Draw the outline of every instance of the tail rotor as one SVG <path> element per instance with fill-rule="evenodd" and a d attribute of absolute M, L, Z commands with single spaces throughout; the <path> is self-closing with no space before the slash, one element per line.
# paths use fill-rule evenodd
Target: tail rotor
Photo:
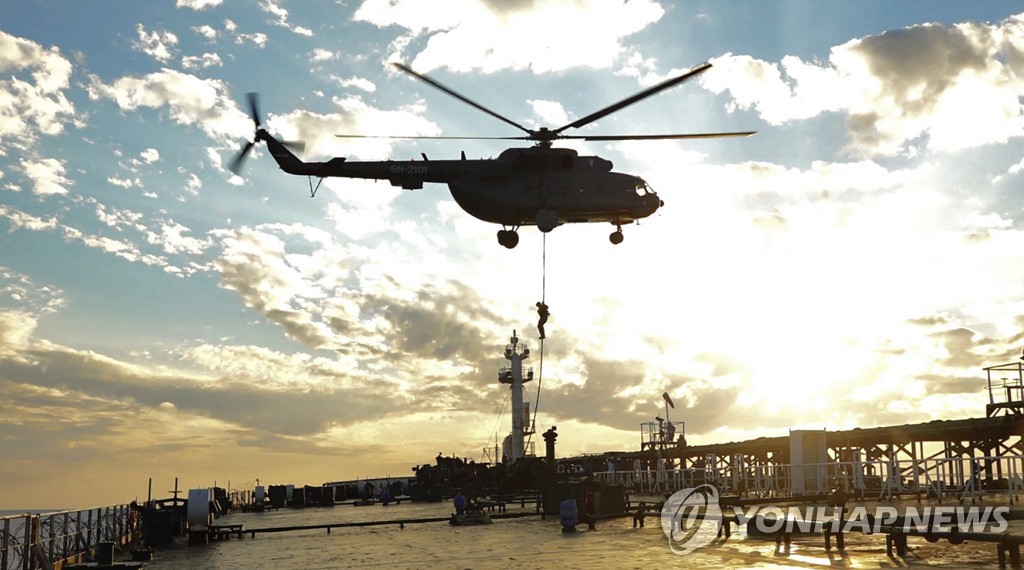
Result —
<path fill-rule="evenodd" d="M 258 93 L 250 92 L 246 95 L 249 107 L 250 117 L 254 124 L 255 133 L 252 141 L 248 141 L 242 148 L 240 152 L 235 156 L 229 165 L 229 170 L 236 175 L 240 174 L 243 164 L 254 146 L 261 141 L 266 141 L 273 138 L 263 127 L 258 104 L 259 97 Z M 301 152 L 305 147 L 304 143 L 297 141 L 277 141 L 284 146 Z"/>

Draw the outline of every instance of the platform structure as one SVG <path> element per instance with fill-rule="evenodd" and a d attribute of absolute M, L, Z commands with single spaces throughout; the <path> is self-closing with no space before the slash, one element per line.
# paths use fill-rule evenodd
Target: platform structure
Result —
<path fill-rule="evenodd" d="M 613 453 L 620 467 L 614 472 L 599 473 L 606 457 L 587 458 L 599 476 L 644 491 L 665 492 L 706 483 L 715 485 L 720 492 L 751 498 L 827 495 L 840 490 L 852 496 L 890 500 L 917 496 L 975 502 L 984 493 L 1006 493 L 1014 503 L 1024 490 L 1024 366 L 1015 363 L 987 368 L 990 401 L 986 417 L 814 433 L 795 431 L 786 436 L 757 438 L 745 441 L 689 446 L 650 445 L 640 451 Z M 675 467 L 664 473 L 663 461 Z"/>
<path fill-rule="evenodd" d="M 988 383 L 989 401 L 986 407 L 986 415 L 990 417 L 1001 414 L 1024 414 L 1024 356 L 1017 362 L 993 366 L 985 368 Z"/>
<path fill-rule="evenodd" d="M 657 416 L 656 421 L 641 423 L 641 450 L 665 450 L 679 446 L 685 446 L 685 422 L 679 421 L 667 421 Z"/>
<path fill-rule="evenodd" d="M 677 451 L 684 467 L 679 475 L 680 482 L 708 482 L 728 491 L 763 496 L 790 496 L 809 489 L 824 495 L 841 488 L 851 495 L 892 499 L 905 495 L 930 495 L 941 499 L 948 495 L 975 500 L 985 491 L 1020 492 L 1024 465 L 1024 416 L 1010 415 L 994 418 L 979 418 L 828 432 L 824 434 L 825 462 L 799 461 L 793 459 L 794 435 L 723 444 L 695 446 Z M 803 477 L 804 489 L 794 489 L 798 470 L 817 479 Z"/>

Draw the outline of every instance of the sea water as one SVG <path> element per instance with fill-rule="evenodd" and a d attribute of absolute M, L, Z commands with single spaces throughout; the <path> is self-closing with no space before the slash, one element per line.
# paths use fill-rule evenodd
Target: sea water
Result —
<path fill-rule="evenodd" d="M 543 520 L 538 516 L 496 520 L 490 525 L 452 527 L 445 522 L 342 528 L 261 533 L 189 547 L 181 543 L 158 548 L 148 567 L 158 570 L 266 568 L 281 570 L 296 568 L 588 568 L 633 568 L 646 570 L 669 567 L 706 568 L 887 568 L 907 566 L 998 568 L 995 544 L 977 542 L 952 545 L 943 540 L 932 544 L 922 538 L 910 537 L 910 552 L 904 557 L 887 557 L 884 535 L 847 534 L 845 551 L 825 550 L 821 534 L 795 536 L 788 551 L 771 540 L 750 538 L 734 530 L 733 535 L 680 557 L 672 551 L 657 516 L 648 518 L 644 527 L 635 529 L 631 518 L 598 521 L 593 531 L 584 524 L 576 534 L 563 534 L 556 516 Z M 233 513 L 216 520 L 217 525 L 242 524 L 245 530 L 367 521 L 446 517 L 453 512 L 449 503 L 408 503 L 399 505 L 339 506 L 319 508 L 284 509 L 259 513 Z M 509 506 L 508 512 L 533 512 L 535 506 Z M 1014 521 L 1008 531 L 1018 534 L 1024 530 Z"/>

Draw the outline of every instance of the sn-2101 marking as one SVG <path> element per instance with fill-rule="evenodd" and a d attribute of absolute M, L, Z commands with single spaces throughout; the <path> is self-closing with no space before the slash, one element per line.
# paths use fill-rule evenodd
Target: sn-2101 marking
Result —
<path fill-rule="evenodd" d="M 390 173 L 395 174 L 427 174 L 427 166 L 422 164 L 392 164 L 390 167 Z"/>

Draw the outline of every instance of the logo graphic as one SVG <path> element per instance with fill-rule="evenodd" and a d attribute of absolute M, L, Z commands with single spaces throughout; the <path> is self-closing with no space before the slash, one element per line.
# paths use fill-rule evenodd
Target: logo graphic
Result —
<path fill-rule="evenodd" d="M 719 503 L 718 490 L 713 485 L 704 484 L 693 488 L 683 489 L 672 494 L 666 501 L 661 512 L 662 529 L 668 540 L 670 548 L 675 554 L 684 555 L 709 544 L 717 538 L 722 522 L 722 513 Z"/>

